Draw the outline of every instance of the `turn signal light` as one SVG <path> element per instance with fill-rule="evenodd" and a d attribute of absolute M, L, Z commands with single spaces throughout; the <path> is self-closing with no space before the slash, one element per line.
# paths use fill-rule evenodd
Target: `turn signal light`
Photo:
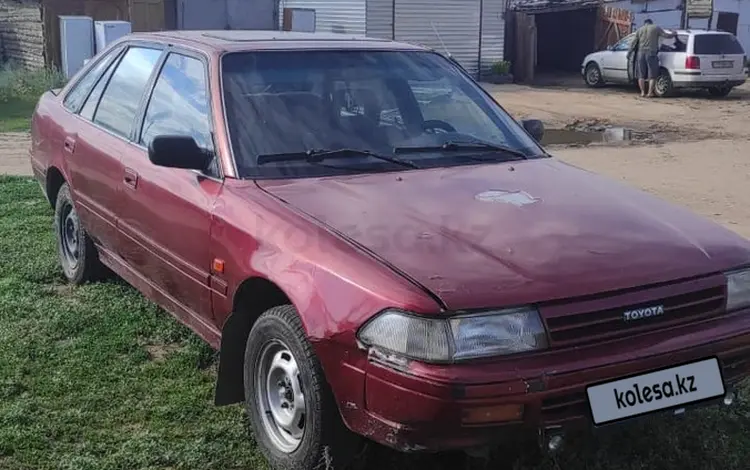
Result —
<path fill-rule="evenodd" d="M 523 405 L 517 404 L 509 404 L 505 405 L 495 405 L 467 408 L 463 410 L 462 423 L 466 425 L 475 425 L 518 421 L 522 419 L 524 410 Z"/>
<path fill-rule="evenodd" d="M 699 70 L 700 68 L 700 58 L 696 56 L 687 56 L 685 60 L 685 68 L 691 70 Z"/>

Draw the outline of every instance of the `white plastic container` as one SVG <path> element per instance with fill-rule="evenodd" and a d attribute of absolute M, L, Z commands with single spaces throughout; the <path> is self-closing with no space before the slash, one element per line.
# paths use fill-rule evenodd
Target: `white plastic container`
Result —
<path fill-rule="evenodd" d="M 85 16 L 59 16 L 60 26 L 61 61 L 62 71 L 67 78 L 71 77 L 84 65 L 84 61 L 94 56 L 95 52 L 93 34 L 93 18 Z"/>
<path fill-rule="evenodd" d="M 123 36 L 130 34 L 132 30 L 131 23 L 127 21 L 96 21 L 94 24 L 94 32 L 96 51 L 98 53 L 104 49 L 110 44 Z"/>

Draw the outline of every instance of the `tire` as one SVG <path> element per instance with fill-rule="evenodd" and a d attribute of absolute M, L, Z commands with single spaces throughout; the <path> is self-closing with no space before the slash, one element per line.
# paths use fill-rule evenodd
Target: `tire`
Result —
<path fill-rule="evenodd" d="M 584 70 L 584 80 L 587 86 L 594 88 L 602 87 L 604 83 L 601 71 L 598 65 L 594 62 L 589 62 L 586 66 Z"/>
<path fill-rule="evenodd" d="M 713 97 L 725 97 L 732 91 L 732 87 L 710 87 L 712 88 L 708 88 L 708 90 L 709 94 Z"/>
<path fill-rule="evenodd" d="M 654 94 L 659 97 L 670 97 L 673 93 L 673 83 L 670 75 L 668 71 L 662 68 L 659 75 L 656 80 L 654 88 Z"/>
<path fill-rule="evenodd" d="M 347 429 L 342 420 L 336 403 L 318 360 L 306 336 L 296 309 L 289 304 L 268 309 L 255 323 L 247 339 L 244 361 L 245 404 L 256 442 L 272 468 L 282 470 L 307 470 L 315 468 L 345 469 L 361 449 L 362 439 Z M 287 430 L 283 430 L 279 423 L 285 421 Z"/>
<path fill-rule="evenodd" d="M 74 285 L 79 285 L 89 281 L 97 280 L 102 276 L 105 270 L 99 259 L 95 245 L 83 227 L 76 211 L 70 192 L 69 184 L 64 183 L 58 192 L 55 205 L 55 230 L 61 267 L 67 280 Z"/>

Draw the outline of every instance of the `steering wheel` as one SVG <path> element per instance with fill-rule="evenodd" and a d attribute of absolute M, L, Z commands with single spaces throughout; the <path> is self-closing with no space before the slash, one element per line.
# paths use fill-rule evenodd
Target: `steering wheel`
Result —
<path fill-rule="evenodd" d="M 441 130 L 445 132 L 450 132 L 455 133 L 456 129 L 450 124 L 444 121 L 440 120 L 427 120 L 423 122 L 422 128 L 425 132 L 434 134 L 436 130 Z"/>

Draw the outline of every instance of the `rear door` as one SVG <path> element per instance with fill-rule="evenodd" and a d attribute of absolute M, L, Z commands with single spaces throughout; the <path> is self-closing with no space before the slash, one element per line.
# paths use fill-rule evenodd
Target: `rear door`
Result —
<path fill-rule="evenodd" d="M 744 71 L 744 59 L 745 51 L 735 36 L 729 33 L 719 32 L 713 32 L 702 34 L 696 34 L 693 39 L 693 55 L 699 57 L 701 70 L 702 75 L 709 77 L 734 76 L 743 75 Z"/>
<path fill-rule="evenodd" d="M 151 73 L 162 52 L 159 48 L 137 46 L 133 45 L 121 54 L 100 77 L 78 111 L 81 124 L 75 137 L 66 141 L 72 149 L 66 148 L 75 164 L 70 166 L 79 209 L 84 225 L 105 248 L 115 253 L 120 253 L 119 236 L 117 226 L 118 211 L 122 205 L 122 157 L 130 151 L 132 147 L 128 140 L 138 103 Z"/>
<path fill-rule="evenodd" d="M 659 59 L 660 65 L 671 72 L 685 70 L 685 65 L 686 53 L 688 44 L 689 36 L 684 34 L 680 34 L 675 38 L 660 38 L 660 46 Z"/>
<path fill-rule="evenodd" d="M 102 55 L 83 75 L 66 96 L 63 102 L 64 107 L 74 115 L 75 119 L 68 120 L 64 129 L 63 151 L 66 159 L 68 173 L 78 213 L 83 225 L 96 242 L 112 250 L 117 240 L 116 218 L 115 212 L 119 194 L 119 186 L 117 182 L 122 169 L 118 153 L 109 151 L 109 142 L 113 137 L 92 124 L 92 115 L 88 112 L 97 101 L 102 89 L 118 62 L 124 47 L 118 47 Z"/>

